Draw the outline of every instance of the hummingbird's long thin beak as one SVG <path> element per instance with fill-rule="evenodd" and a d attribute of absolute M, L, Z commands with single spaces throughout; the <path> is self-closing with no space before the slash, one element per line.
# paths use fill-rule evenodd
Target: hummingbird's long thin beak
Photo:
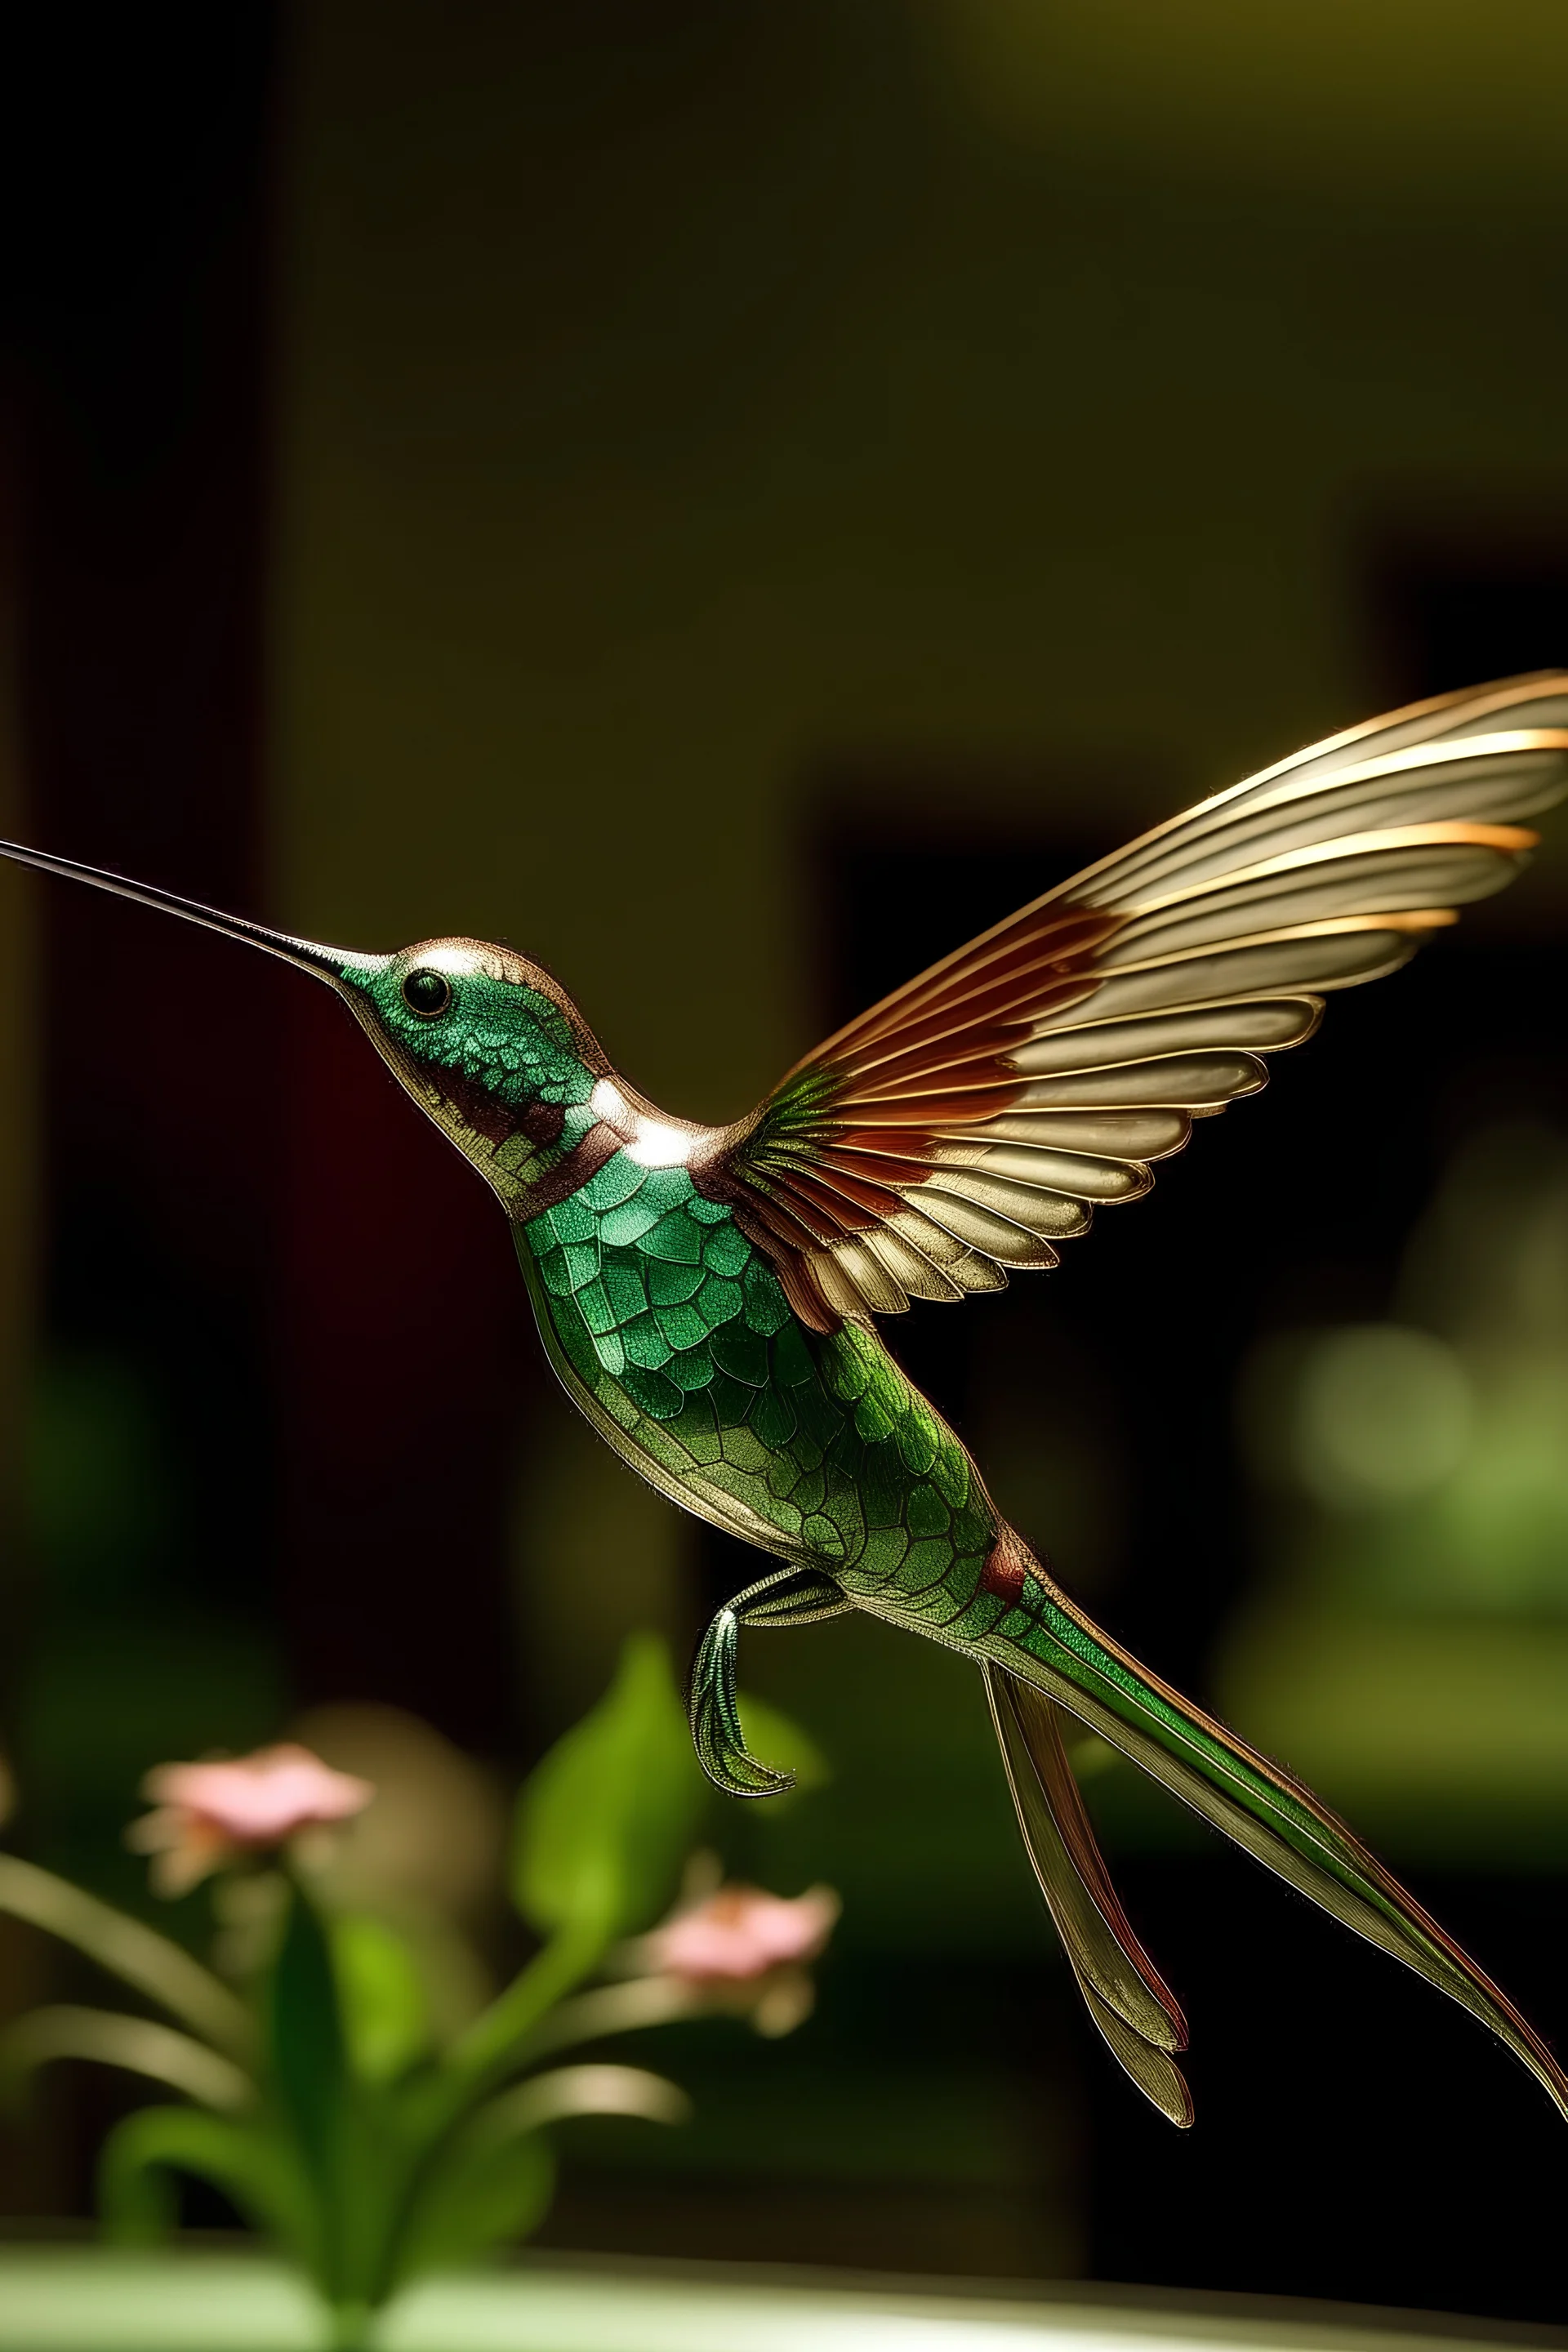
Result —
<path fill-rule="evenodd" d="M 383 959 L 307 940 L 115 874 L 10 842 L 0 841 L 0 856 L 48 875 L 80 882 L 179 918 L 258 948 L 336 986 L 349 971 L 375 970 Z"/>

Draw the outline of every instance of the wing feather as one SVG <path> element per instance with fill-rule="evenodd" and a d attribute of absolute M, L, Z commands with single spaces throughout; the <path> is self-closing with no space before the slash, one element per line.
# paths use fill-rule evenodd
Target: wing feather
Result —
<path fill-rule="evenodd" d="M 1349 917 L 1420 910 L 1432 905 L 1463 904 L 1494 892 L 1511 879 L 1536 836 L 1516 827 L 1470 827 L 1462 840 L 1433 840 L 1436 828 L 1419 829 L 1425 837 L 1411 842 L 1385 834 L 1299 853 L 1288 860 L 1257 866 L 1226 887 L 1166 898 L 1129 920 L 1106 957 L 1107 965 L 1247 940 L 1269 931 L 1338 921 Z"/>
<path fill-rule="evenodd" d="M 1103 1158 L 1047 1149 L 1033 1143 L 1022 1144 L 997 1141 L 976 1153 L 973 1163 L 978 1171 L 1035 1190 L 1048 1191 L 1083 1202 L 1117 1202 L 1137 1198 L 1149 1189 L 1152 1179 L 1145 1164 L 1136 1160 Z"/>
<path fill-rule="evenodd" d="M 876 1312 L 901 1312 L 906 1298 L 900 1285 L 883 1260 L 880 1252 L 872 1247 L 869 1234 L 865 1239 L 847 1238 L 837 1244 L 835 1252 L 836 1264 L 863 1301 Z"/>
<path fill-rule="evenodd" d="M 701 1171 L 776 1262 L 796 1310 L 822 1325 L 1004 1286 L 1006 1267 L 1054 1265 L 1058 1242 L 1087 1231 L 1094 1205 L 1137 1199 L 1151 1187 L 1150 1163 L 1183 1148 L 1192 1125 L 1266 1083 L 1265 1055 L 1301 1044 L 1316 1028 L 1326 995 L 1394 971 L 1461 906 L 1507 885 L 1537 837 L 1518 821 L 1552 805 L 1568 789 L 1568 674 L 1550 673 L 1432 698 L 1315 744 L 1144 835 L 943 959 L 830 1037 L 799 1065 L 751 1118 L 719 1135 Z"/>
<path fill-rule="evenodd" d="M 975 1250 L 1003 1265 L 1054 1265 L 1057 1255 L 1048 1239 L 1026 1228 L 988 1205 L 949 1189 L 943 1171 L 939 1171 L 920 1188 L 921 1210 L 928 1223 L 939 1226 L 966 1250 Z M 1088 1217 L 1079 1203 L 1072 1203 L 1078 1220 L 1064 1238 L 1087 1228 Z M 960 1262 L 953 1260 L 949 1271 Z"/>
<path fill-rule="evenodd" d="M 1406 752 L 1348 772 L 1336 785 L 1264 802 L 1226 822 L 1215 821 L 1194 841 L 1149 852 L 1142 860 L 1128 859 L 1117 878 L 1122 892 L 1152 893 L 1173 878 L 1191 887 L 1243 864 L 1249 845 L 1261 844 L 1274 856 L 1340 837 L 1354 820 L 1365 833 L 1445 821 L 1506 823 L 1550 807 L 1556 796 L 1554 754 L 1527 740 L 1516 750 L 1501 745 L 1456 760 L 1438 746 Z"/>
<path fill-rule="evenodd" d="M 1237 1006 L 1256 997 L 1301 990 L 1318 997 L 1389 974 L 1409 960 L 1430 931 L 1458 920 L 1449 908 L 1430 908 L 1404 915 L 1351 919 L 1343 923 L 1284 931 L 1220 951 L 1196 951 L 1179 957 L 1153 957 L 1120 970 L 1105 964 L 1106 976 L 1093 996 L 1094 1024 L 1138 1013 Z M 1036 1034 L 1058 1032 L 1077 1024 L 1046 1013 L 1037 1025 Z"/>
<path fill-rule="evenodd" d="M 902 1234 L 887 1226 L 871 1230 L 864 1236 L 866 1246 L 873 1252 L 887 1275 L 910 1299 L 917 1297 L 937 1302 L 961 1299 L 966 1293 Z"/>
<path fill-rule="evenodd" d="M 975 1244 L 950 1229 L 950 1223 L 941 1222 L 947 1211 L 957 1209 L 922 1187 L 921 1210 L 905 1209 L 890 1222 L 890 1231 L 908 1240 L 962 1292 L 1005 1287 L 1004 1263 L 1029 1263 L 1047 1269 L 1058 1263 L 1058 1254 L 1047 1244 L 994 1220 L 998 1229 L 998 1246 L 1013 1253 L 1005 1259 L 978 1248 Z"/>
<path fill-rule="evenodd" d="M 1120 1109 L 1082 1113 L 1024 1108 L 988 1120 L 966 1134 L 958 1130 L 937 1139 L 942 1142 L 967 1143 L 976 1135 L 1004 1142 L 1016 1141 L 1059 1150 L 1148 1161 L 1165 1157 L 1183 1148 L 1191 1128 L 1185 1113 L 1164 1107 L 1149 1109 Z"/>
<path fill-rule="evenodd" d="M 1026 1053 L 1028 1069 L 1036 1075 L 1063 1074 L 1142 1064 L 1157 1056 L 1195 1055 L 1206 1048 L 1246 1050 L 1254 1054 L 1292 1046 L 1310 1036 L 1321 1017 L 1322 1006 L 1315 997 L 1201 1006 L 1192 1010 L 1131 1020 L 1081 1024 L 1066 1033 L 1046 1031 L 1019 1050 L 1018 1061 Z"/>
<path fill-rule="evenodd" d="M 1250 1053 L 1215 1051 L 1205 1054 L 1166 1055 L 1149 1061 L 1035 1077 L 1024 1088 L 1020 1099 L 1031 1106 L 1179 1104 L 1194 1115 L 1218 1108 L 1235 1098 L 1259 1090 L 1267 1081 L 1267 1065 Z M 1025 1056 L 1019 1055 L 1019 1071 L 1029 1076 Z"/>

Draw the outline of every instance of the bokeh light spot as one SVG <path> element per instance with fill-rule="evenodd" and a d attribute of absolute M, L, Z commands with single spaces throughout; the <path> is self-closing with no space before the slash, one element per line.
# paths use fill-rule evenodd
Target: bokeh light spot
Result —
<path fill-rule="evenodd" d="M 1428 1493 L 1450 1476 L 1466 1456 L 1474 1431 L 1475 1405 L 1469 1379 L 1457 1352 L 1438 1337 L 1388 1323 L 1348 1328 L 1327 1335 L 1312 1350 L 1301 1372 L 1292 1449 L 1293 1465 L 1300 1482 L 1318 1500 L 1335 1509 L 1359 1509 Z"/>

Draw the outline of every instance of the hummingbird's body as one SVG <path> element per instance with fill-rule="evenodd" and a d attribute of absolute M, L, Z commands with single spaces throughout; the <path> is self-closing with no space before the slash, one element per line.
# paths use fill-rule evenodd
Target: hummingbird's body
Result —
<path fill-rule="evenodd" d="M 518 1229 L 518 1246 L 547 1349 L 571 1395 L 630 1466 L 689 1509 L 797 1567 L 828 1572 L 857 1597 L 912 1608 L 964 1635 L 990 1631 L 1003 1606 L 981 1592 L 984 1565 L 999 1524 L 967 1453 L 871 1333 L 851 1323 L 826 1335 L 796 1318 L 770 1262 L 742 1231 L 730 1207 L 702 1198 L 685 1168 L 641 1168 L 622 1150 L 577 1193 Z"/>
<path fill-rule="evenodd" d="M 505 947 L 455 938 L 374 957 L 316 946 L 30 850 L 5 853 L 169 909 L 279 953 L 331 984 L 408 1091 L 488 1180 L 506 1212 L 547 1352 L 573 1399 L 626 1464 L 670 1499 L 772 1555 L 782 1564 L 721 1611 L 698 1653 L 692 1728 L 709 1774 L 736 1795 L 763 1796 L 786 1782 L 746 1753 L 733 1689 L 738 1627 L 799 1623 L 856 1608 L 963 1652 L 981 1667 L 1020 1827 L 1093 2019 L 1132 2079 L 1176 2122 L 1192 2116 L 1173 2053 L 1185 2043 L 1183 2015 L 1126 1921 L 1098 1850 L 1061 1734 L 1065 1717 L 1088 1725 L 1276 1873 L 1457 1999 L 1499 2034 L 1568 2116 L 1568 2080 L 1531 2027 L 1406 1892 L 1314 1796 L 1128 1655 L 1088 1620 L 995 1507 L 972 1455 L 881 1344 L 877 1316 L 1005 1284 L 1007 1267 L 1048 1267 L 1098 1204 L 1137 1198 L 1193 1124 L 1264 1084 L 1263 1055 L 1310 1036 L 1329 992 L 1390 971 L 1461 902 L 1501 887 L 1535 837 L 1514 823 L 1568 789 L 1568 677 L 1552 675 L 1435 699 L 1314 747 L 1162 826 L 950 956 L 816 1048 L 750 1118 L 719 1129 L 669 1118 L 635 1093 L 552 976 Z"/>
<path fill-rule="evenodd" d="M 1022 1681 L 1104 1733 L 1244 1843 L 1271 1843 L 1263 1858 L 1476 2008 L 1472 1984 L 1447 1939 L 1317 1800 L 1118 1651 L 1058 1588 L 993 1503 L 973 1457 L 871 1331 L 853 1321 L 823 1334 L 796 1318 L 771 1265 L 724 1203 L 703 1197 L 685 1166 L 645 1166 L 621 1148 L 576 1192 L 514 1230 L 545 1349 L 570 1396 L 626 1463 L 669 1498 L 790 1564 L 788 1572 L 740 1597 L 763 1622 L 799 1622 L 851 1604 L 1002 1670 L 992 1695 L 1016 1787 L 1032 1764 L 1028 1731 L 1050 1748 L 1057 1811 L 1071 1810 L 1079 1841 L 1089 1836 L 1057 1727 L 1040 1715 L 1019 1731 L 1008 1715 L 1008 1683 Z M 1159 2035 L 1152 2048 L 1118 2053 L 1173 2118 L 1189 2119 L 1184 2085 L 1163 2053 L 1185 2042 L 1181 2014 L 1142 1955 L 1130 1966 L 1124 1916 L 1116 1936 L 1091 1937 L 1069 1916 L 1086 1873 L 1059 1853 L 1047 1857 L 1044 1880 L 1101 2031 L 1125 2021 Z M 724 1672 L 710 1637 L 697 1684 L 699 1744 L 714 1776 L 738 1794 L 758 1795 L 784 1784 L 742 1753 L 732 1707 L 704 1688 L 703 1666 Z"/>

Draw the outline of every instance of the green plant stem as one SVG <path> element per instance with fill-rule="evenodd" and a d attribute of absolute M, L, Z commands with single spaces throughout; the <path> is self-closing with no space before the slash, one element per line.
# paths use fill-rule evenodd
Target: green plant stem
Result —
<path fill-rule="evenodd" d="M 341 2301 L 330 2299 L 325 2305 L 328 2330 L 325 2339 L 325 2352 L 370 2352 L 375 2339 L 375 2314 L 367 2303 L 353 2298 Z"/>
<path fill-rule="evenodd" d="M 478 2099 L 511 2068 L 518 2052 L 540 2020 L 598 1963 L 612 1937 L 601 1927 L 578 1926 L 563 1929 L 530 1962 L 458 2040 L 435 2072 L 414 2085 L 399 2105 L 399 2137 L 407 2155 L 395 2185 L 387 2184 L 378 2236 L 380 2251 L 366 2302 L 377 2309 L 395 2286 L 394 2248 L 424 2185 L 441 2163 L 449 2137 Z"/>
<path fill-rule="evenodd" d="M 563 1928 L 543 1947 L 454 2045 L 442 2070 L 437 2113 L 444 2126 L 510 2067 L 542 2020 L 594 1969 L 604 1954 L 608 1938 L 602 1930 L 579 1925 Z"/>
<path fill-rule="evenodd" d="M 247 2061 L 254 2042 L 251 2022 L 244 2005 L 219 1979 L 172 1940 L 55 1874 L 13 1855 L 0 1854 L 0 1909 L 59 1937 L 174 2015 L 216 2048 Z"/>

